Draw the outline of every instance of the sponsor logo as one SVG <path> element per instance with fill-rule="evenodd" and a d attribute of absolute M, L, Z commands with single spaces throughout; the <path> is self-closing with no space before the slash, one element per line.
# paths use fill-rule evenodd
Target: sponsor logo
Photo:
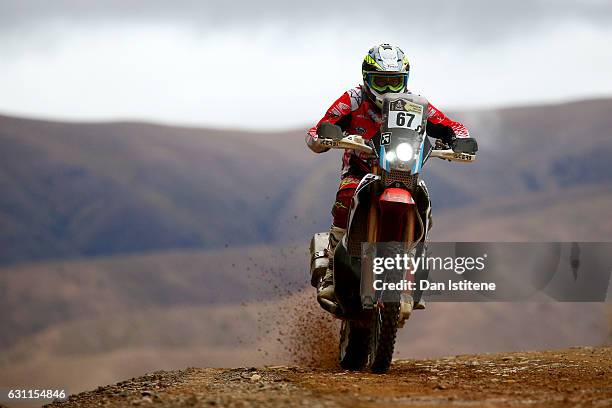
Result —
<path fill-rule="evenodd" d="M 350 106 L 342 102 L 339 102 L 329 110 L 328 115 L 330 117 L 338 118 L 350 112 Z"/>
<path fill-rule="evenodd" d="M 421 105 L 409 102 L 404 107 L 405 110 L 409 112 L 417 113 L 418 114 L 422 114 L 423 112 L 423 106 L 421 106 Z"/>
<path fill-rule="evenodd" d="M 350 111 L 350 106 L 342 102 L 340 102 L 335 106 L 342 112 L 346 112 Z"/>
<path fill-rule="evenodd" d="M 401 111 L 405 110 L 406 101 L 399 99 L 400 100 L 391 101 L 390 104 L 390 110 L 395 111 Z"/>
<path fill-rule="evenodd" d="M 390 132 L 383 132 L 385 133 L 381 133 L 381 145 L 386 145 L 390 144 L 390 140 L 391 134 Z"/>
<path fill-rule="evenodd" d="M 320 146 L 321 145 L 327 147 L 335 147 L 339 146 L 339 142 L 331 139 L 319 139 Z"/>

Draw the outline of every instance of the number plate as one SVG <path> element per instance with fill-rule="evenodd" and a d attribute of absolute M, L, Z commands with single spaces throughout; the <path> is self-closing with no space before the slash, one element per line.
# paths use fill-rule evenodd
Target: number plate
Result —
<path fill-rule="evenodd" d="M 421 126 L 423 118 L 423 108 L 421 105 L 410 102 L 403 104 L 403 110 L 389 110 L 388 128 L 403 128 L 418 131 Z"/>

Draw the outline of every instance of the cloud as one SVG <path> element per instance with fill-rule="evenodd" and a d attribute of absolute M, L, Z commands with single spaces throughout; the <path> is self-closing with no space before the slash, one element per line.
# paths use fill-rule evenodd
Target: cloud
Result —
<path fill-rule="evenodd" d="M 253 1 L 249 0 L 220 1 L 184 0 L 180 1 L 152 0 L 15 0 L 0 2 L 0 30 L 27 31 L 56 21 L 66 25 L 81 24 L 104 24 L 124 21 L 186 25 L 202 31 L 230 27 L 256 28 L 267 25 L 285 25 L 296 29 L 317 30 L 323 27 L 337 26 L 339 32 L 354 29 L 413 32 L 426 30 L 436 36 L 446 34 L 450 41 L 469 40 L 489 41 L 551 25 L 562 25 L 568 22 L 580 22 L 593 25 L 606 26 L 612 22 L 612 3 L 606 0 L 522 0 L 511 1 L 469 0 L 438 0 L 434 2 L 416 1 L 412 2 L 392 1 L 377 3 L 371 1 L 315 0 L 304 1 L 266 0 Z"/>
<path fill-rule="evenodd" d="M 349 2 L 314 0 L 296 3 L 275 0 L 251 1 L 68 1 L 70 0 L 0 2 L 0 112 L 63 119 L 105 119 L 124 118 L 242 128 L 299 127 L 316 120 L 343 91 L 359 83 L 361 59 L 369 47 L 382 41 L 398 44 L 408 53 L 412 65 L 411 86 L 442 108 L 483 107 L 541 102 L 612 93 L 612 84 L 608 79 L 612 66 L 612 55 L 603 52 L 612 41 L 611 4 L 607 1 L 530 1 L 496 2 L 478 0 L 425 2 Z"/>

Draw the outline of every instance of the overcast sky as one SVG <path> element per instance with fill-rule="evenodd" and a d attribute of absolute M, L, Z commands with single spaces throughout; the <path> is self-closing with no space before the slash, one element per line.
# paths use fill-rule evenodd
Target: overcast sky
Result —
<path fill-rule="evenodd" d="M 325 0 L 298 2 L 275 0 L 171 1 L 147 0 L 0 0 L 0 113 L 75 120 L 140 119 L 165 123 L 264 129 L 306 126 L 320 117 L 328 106 L 345 90 L 361 82 L 360 63 L 369 48 L 379 42 L 391 42 L 403 48 L 411 62 L 411 88 L 442 108 L 460 109 L 554 102 L 597 96 L 612 96 L 612 0 L 533 0 L 495 1 L 485 0 L 389 1 L 385 2 Z"/>

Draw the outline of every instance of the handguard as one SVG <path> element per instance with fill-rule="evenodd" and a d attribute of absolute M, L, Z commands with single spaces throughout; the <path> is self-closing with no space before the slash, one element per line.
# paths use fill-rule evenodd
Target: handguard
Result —
<path fill-rule="evenodd" d="M 464 162 L 473 162 L 476 158 L 476 154 L 471 154 L 456 152 L 450 149 L 445 150 L 433 150 L 430 155 L 430 157 L 435 157 L 451 161 Z"/>
<path fill-rule="evenodd" d="M 352 149 L 356 151 L 364 152 L 368 154 L 372 154 L 373 150 L 370 146 L 366 145 L 364 140 L 361 136 L 357 135 L 349 135 L 339 140 L 327 139 L 320 138 L 318 142 L 322 146 L 329 148 L 342 149 Z"/>

